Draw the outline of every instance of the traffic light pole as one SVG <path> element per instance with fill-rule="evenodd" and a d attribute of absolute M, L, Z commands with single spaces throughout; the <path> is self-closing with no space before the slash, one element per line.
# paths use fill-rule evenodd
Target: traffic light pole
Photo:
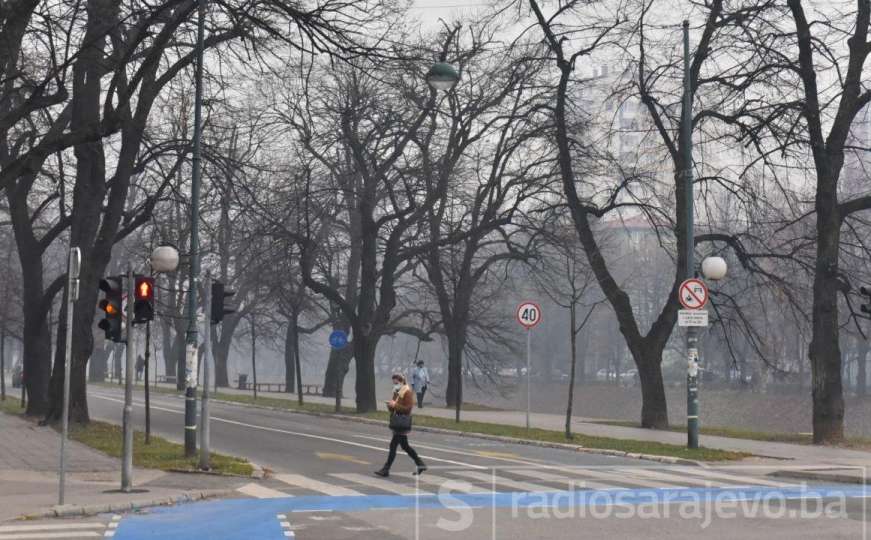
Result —
<path fill-rule="evenodd" d="M 132 488 L 133 440 L 132 407 L 134 376 L 135 335 L 133 329 L 135 294 L 135 281 L 132 264 L 128 263 L 127 278 L 127 290 L 128 298 L 126 310 L 126 360 L 125 389 L 123 415 L 123 442 L 122 465 L 122 476 L 121 491 L 130 492 Z"/>
<path fill-rule="evenodd" d="M 198 226 L 199 222 L 199 208 L 201 173 L 202 104 L 202 92 L 205 7 L 206 0 L 198 0 L 198 15 L 195 86 L 194 123 L 194 139 L 193 144 L 191 206 L 190 262 L 188 288 L 188 325 L 186 339 L 186 355 L 185 430 L 185 457 L 193 457 L 196 453 L 197 438 L 196 401 L 197 354 L 198 342 L 197 317 L 197 282 L 200 270 Z"/>
<path fill-rule="evenodd" d="M 205 317 L 204 344 L 203 369 L 203 386 L 201 402 L 201 414 L 200 451 L 199 468 L 202 470 L 210 470 L 210 424 L 209 401 L 210 368 L 211 356 L 211 317 Z M 204 284 L 204 306 L 208 309 L 211 305 L 211 275 L 207 272 Z"/>
<path fill-rule="evenodd" d="M 692 142 L 692 105 L 689 72 L 689 22 L 685 19 L 683 26 L 684 81 L 681 135 L 684 166 L 686 217 L 686 279 L 694 278 L 694 212 Z M 686 332 L 687 365 L 687 447 L 693 449 L 698 448 L 699 444 L 698 360 L 698 340 L 696 328 L 689 325 Z"/>

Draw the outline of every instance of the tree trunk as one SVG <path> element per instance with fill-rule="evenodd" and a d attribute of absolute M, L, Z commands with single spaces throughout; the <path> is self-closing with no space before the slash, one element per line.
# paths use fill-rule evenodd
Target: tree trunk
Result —
<path fill-rule="evenodd" d="M 839 328 L 838 295 L 840 288 L 838 276 L 838 268 L 841 224 L 837 204 L 835 183 L 825 178 L 819 178 L 816 199 L 817 221 L 817 249 L 813 292 L 812 337 L 809 349 L 812 372 L 813 419 L 813 440 L 816 444 L 840 442 L 843 438 L 844 404 L 841 371 L 841 353 L 839 345 Z"/>
<path fill-rule="evenodd" d="M 356 372 L 355 391 L 357 413 L 373 412 L 377 410 L 377 403 L 374 370 L 374 359 L 379 337 L 371 335 L 365 335 L 355 327 L 353 343 Z"/>
<path fill-rule="evenodd" d="M 568 395 L 566 412 L 565 431 L 565 436 L 568 440 L 572 438 L 571 426 L 576 370 L 577 359 L 576 342 L 577 338 L 576 327 L 576 308 L 573 302 L 570 308 L 570 328 L 571 364 L 570 369 Z"/>
<path fill-rule="evenodd" d="M 25 293 L 24 307 L 23 350 L 23 368 L 24 384 L 28 398 L 27 403 L 26 414 L 33 416 L 42 416 L 48 411 L 48 389 L 51 367 L 51 335 L 46 316 L 40 306 L 40 302 L 30 304 Z"/>
<path fill-rule="evenodd" d="M 229 356 L 233 337 L 241 319 L 239 314 L 225 317 L 221 324 L 221 330 L 220 339 L 217 339 L 217 334 L 213 333 L 214 338 L 213 341 L 214 346 L 213 350 L 215 361 L 216 386 L 229 388 L 230 384 L 228 372 Z"/>
<path fill-rule="evenodd" d="M 354 356 L 353 342 L 343 349 L 330 349 L 327 366 L 324 378 L 323 393 L 323 397 L 336 397 L 337 391 L 343 387 L 345 375 L 349 368 L 350 362 Z M 333 325 L 333 331 L 340 330 L 346 333 L 350 330 L 350 324 L 344 323 Z"/>
<path fill-rule="evenodd" d="M 296 380 L 295 342 L 297 338 L 294 325 L 289 320 L 286 333 L 284 353 L 285 373 L 285 384 L 287 393 L 293 393 Z"/>
<path fill-rule="evenodd" d="M 860 339 L 858 350 L 857 365 L 857 369 L 856 392 L 857 396 L 862 397 L 866 396 L 867 376 L 866 370 L 867 366 L 867 356 L 870 348 L 867 340 Z"/>
<path fill-rule="evenodd" d="M 463 361 L 463 353 L 466 341 L 465 326 L 455 322 L 455 323 L 447 326 L 446 337 L 448 341 L 448 379 L 446 387 L 446 403 L 448 407 L 456 408 L 458 404 L 462 407 L 463 397 L 462 393 Z"/>
<path fill-rule="evenodd" d="M 108 369 L 107 365 L 110 349 L 106 343 L 102 347 L 95 349 L 90 362 L 89 377 L 88 376 L 90 382 L 105 382 Z"/>
<path fill-rule="evenodd" d="M 661 429 L 668 429 L 668 421 L 667 406 L 660 361 L 661 357 L 661 351 L 652 351 L 641 361 L 636 361 L 642 393 L 641 425 L 646 428 Z"/>
<path fill-rule="evenodd" d="M 176 371 L 177 354 L 175 354 L 174 347 L 173 332 L 172 325 L 165 321 L 161 321 L 161 337 L 162 343 L 161 352 L 164 363 L 164 373 L 166 377 L 174 375 Z"/>

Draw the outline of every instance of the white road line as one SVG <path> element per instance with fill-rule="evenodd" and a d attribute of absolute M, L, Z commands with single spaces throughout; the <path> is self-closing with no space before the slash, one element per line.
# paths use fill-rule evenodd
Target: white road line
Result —
<path fill-rule="evenodd" d="M 103 529 L 107 526 L 104 523 L 96 522 L 91 523 L 45 524 L 22 525 L 0 526 L 0 533 L 24 532 L 41 531 L 64 531 L 90 529 Z"/>
<path fill-rule="evenodd" d="M 382 446 L 373 446 L 341 439 L 269 427 L 256 425 L 212 416 L 210 421 L 217 422 L 223 422 L 229 424 L 265 431 L 290 435 L 331 442 L 373 450 L 386 453 L 390 451 L 386 444 Z M 446 463 L 476 469 L 487 469 L 487 467 L 425 455 L 420 456 L 425 460 Z M 185 411 L 159 407 L 152 404 L 151 409 L 183 415 Z M 123 400 L 99 394 L 91 394 L 96 398 L 123 404 Z M 140 402 L 135 405 L 143 406 Z"/>
<path fill-rule="evenodd" d="M 532 483 L 513 480 L 498 475 L 498 470 L 491 473 L 485 473 L 477 471 L 449 471 L 453 474 L 480 481 L 485 483 L 491 486 L 491 491 L 494 484 L 504 486 L 510 489 L 526 492 L 555 492 L 559 489 Z"/>
<path fill-rule="evenodd" d="M 611 489 L 626 489 L 626 486 L 653 488 L 663 488 L 662 482 L 655 482 L 635 477 L 629 477 L 625 474 L 618 471 L 608 472 L 599 469 L 589 468 L 578 469 L 572 468 L 566 468 L 566 473 L 579 477 L 589 477 L 607 482 L 612 485 Z M 690 486 L 684 485 L 674 485 L 665 487 L 687 488 Z M 613 482 L 617 482 L 617 485 L 611 484 Z"/>
<path fill-rule="evenodd" d="M 330 476 L 350 482 L 359 483 L 369 487 L 373 487 L 385 491 L 402 495 L 414 495 L 419 493 L 421 495 L 431 495 L 431 493 L 422 490 L 418 490 L 413 486 L 409 486 L 399 482 L 394 482 L 380 478 L 372 477 L 356 473 L 331 473 Z"/>
<path fill-rule="evenodd" d="M 563 475 L 554 474 L 544 471 L 536 469 L 506 469 L 511 473 L 526 477 L 539 479 L 544 481 L 567 484 L 570 488 L 579 489 L 593 489 L 598 490 L 623 489 L 623 488 L 608 484 L 601 483 L 589 480 L 580 480 Z"/>
<path fill-rule="evenodd" d="M 788 483 L 771 481 L 760 478 L 737 475 L 714 471 L 700 467 L 674 467 L 670 469 L 679 472 L 697 476 L 736 483 L 738 485 L 760 485 L 772 487 L 795 487 L 796 483 Z"/>
<path fill-rule="evenodd" d="M 260 485 L 256 483 L 250 483 L 240 487 L 236 491 L 250 496 L 255 498 L 262 499 L 280 498 L 291 497 L 289 494 Z"/>
<path fill-rule="evenodd" d="M 4 534 L 0 535 L 0 540 L 40 540 L 63 539 L 94 538 L 99 538 L 103 536 L 102 533 L 87 531 L 81 531 L 79 532 L 50 532 L 26 533 Z"/>
<path fill-rule="evenodd" d="M 547 462 L 542 461 L 513 458 L 495 455 L 484 455 L 476 454 L 474 450 L 459 450 L 417 443 L 412 446 L 419 448 L 447 453 L 458 454 L 467 456 L 474 455 L 483 459 L 502 461 L 522 465 L 538 467 L 544 466 Z M 359 434 L 349 434 L 349 436 L 363 439 L 383 441 L 386 443 L 389 441 L 379 437 Z M 474 468 L 481 469 L 488 469 L 491 467 L 481 466 L 474 466 Z"/>
<path fill-rule="evenodd" d="M 424 484 L 434 485 L 449 492 L 458 492 L 470 494 L 473 493 L 492 493 L 492 488 L 488 486 L 486 489 L 479 488 L 474 485 L 462 480 L 448 478 L 432 474 L 428 471 L 420 476 L 414 476 L 410 473 L 398 473 L 399 475 L 416 479 L 419 483 Z"/>
<path fill-rule="evenodd" d="M 286 514 L 278 514 L 276 515 L 277 519 L 278 519 L 282 521 L 287 519 Z"/>
<path fill-rule="evenodd" d="M 634 467 L 623 468 L 615 469 L 615 471 L 621 472 L 631 476 L 639 476 L 655 480 L 659 480 L 677 485 L 686 485 L 704 487 L 737 487 L 733 485 L 726 485 L 718 486 L 711 480 L 689 477 L 685 475 L 681 475 L 671 474 L 657 470 L 653 470 L 642 467 L 632 468 Z"/>
<path fill-rule="evenodd" d="M 273 478 L 290 485 L 327 494 L 333 496 L 363 496 L 364 494 L 351 489 L 319 481 L 302 475 L 294 474 L 276 474 Z"/>

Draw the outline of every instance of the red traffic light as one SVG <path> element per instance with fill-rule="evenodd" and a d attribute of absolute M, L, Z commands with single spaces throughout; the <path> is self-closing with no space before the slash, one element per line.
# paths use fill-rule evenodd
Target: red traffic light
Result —
<path fill-rule="evenodd" d="M 135 288 L 135 300 L 152 301 L 154 297 L 154 278 L 150 277 L 136 277 Z"/>

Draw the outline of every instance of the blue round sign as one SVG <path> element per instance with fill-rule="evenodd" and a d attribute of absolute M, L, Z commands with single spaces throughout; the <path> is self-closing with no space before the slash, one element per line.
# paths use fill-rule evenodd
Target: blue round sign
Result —
<path fill-rule="evenodd" d="M 348 336 L 346 332 L 342 330 L 335 330 L 330 334 L 329 338 L 329 342 L 332 348 L 337 349 L 341 349 L 347 346 L 348 342 Z"/>

